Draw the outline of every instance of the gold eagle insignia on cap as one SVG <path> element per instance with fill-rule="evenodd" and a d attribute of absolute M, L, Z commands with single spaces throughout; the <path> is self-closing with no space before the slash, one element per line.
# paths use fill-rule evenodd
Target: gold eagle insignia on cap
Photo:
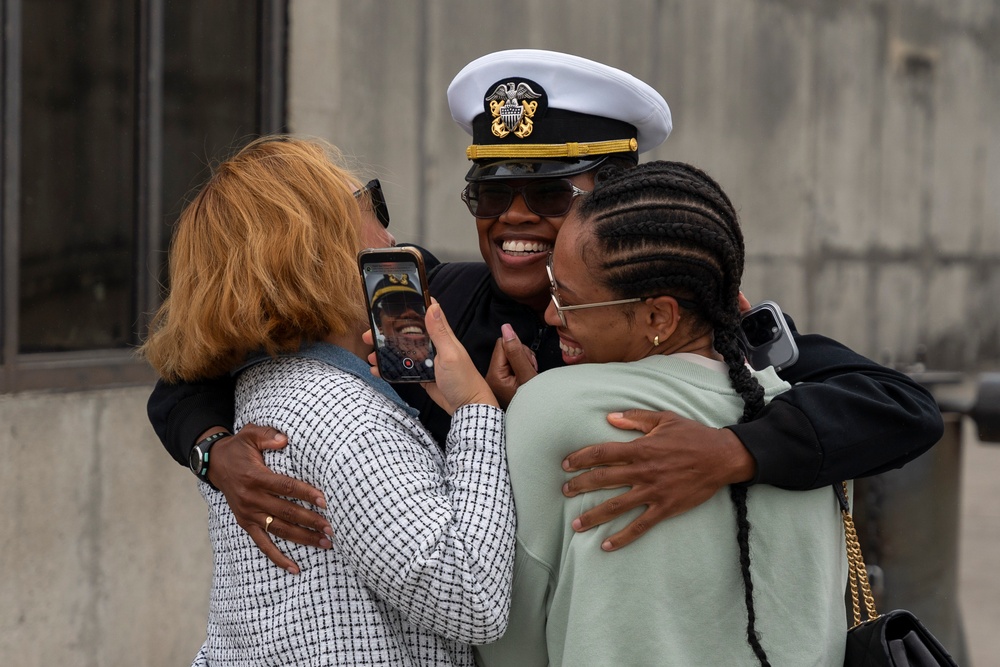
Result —
<path fill-rule="evenodd" d="M 485 101 L 489 102 L 489 107 L 494 120 L 491 126 L 492 133 L 501 139 L 512 132 L 518 137 L 523 139 L 531 134 L 533 127 L 532 118 L 538 107 L 538 103 L 534 101 L 528 101 L 543 96 L 533 90 L 525 81 L 520 83 L 509 82 L 499 84 L 491 94 L 485 97 Z"/>
<path fill-rule="evenodd" d="M 408 274 L 394 275 L 396 274 L 384 274 L 384 278 L 388 280 L 390 284 L 397 284 L 408 285 L 409 279 Z"/>

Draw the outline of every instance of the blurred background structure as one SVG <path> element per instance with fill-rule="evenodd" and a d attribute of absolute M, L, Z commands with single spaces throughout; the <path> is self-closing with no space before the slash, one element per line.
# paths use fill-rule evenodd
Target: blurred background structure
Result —
<path fill-rule="evenodd" d="M 190 473 L 175 464 L 156 442 L 144 413 L 154 374 L 131 355 L 161 297 L 170 231 L 187 195 L 206 178 L 211 163 L 259 133 L 282 131 L 326 137 L 384 183 L 398 239 L 425 245 L 447 260 L 478 258 L 473 221 L 460 201 L 469 139 L 450 119 L 444 90 L 462 65 L 501 48 L 547 48 L 589 57 L 629 71 L 661 91 L 673 110 L 675 132 L 660 149 L 643 157 L 691 161 L 719 179 L 740 210 L 749 249 L 744 289 L 752 301 L 775 299 L 803 331 L 824 333 L 883 363 L 911 370 L 956 372 L 963 387 L 978 373 L 1000 367 L 1000 2 L 979 0 L 373 0 L 0 0 L 4 39 L 0 59 L 0 455 L 0 663 L 23 665 L 176 665 L 191 660 L 203 638 L 211 564 L 203 506 Z M 1000 623 L 1000 491 L 1000 448 L 982 444 L 958 417 L 949 498 L 961 506 L 962 525 L 946 527 L 962 547 L 954 601 L 965 610 L 970 664 L 987 665 L 1000 649 L 994 630 Z"/>

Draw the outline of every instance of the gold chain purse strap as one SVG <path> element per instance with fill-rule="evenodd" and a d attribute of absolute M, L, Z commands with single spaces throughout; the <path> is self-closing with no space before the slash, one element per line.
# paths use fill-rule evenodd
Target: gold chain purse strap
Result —
<path fill-rule="evenodd" d="M 847 482 L 843 481 L 839 493 L 835 486 L 835 492 L 840 503 L 845 533 L 846 549 L 849 567 L 849 584 L 851 592 L 853 615 L 853 622 L 852 629 L 862 624 L 860 597 L 863 596 L 868 622 L 880 617 L 876 611 L 874 598 L 872 594 L 867 572 L 847 498 L 848 489 Z"/>

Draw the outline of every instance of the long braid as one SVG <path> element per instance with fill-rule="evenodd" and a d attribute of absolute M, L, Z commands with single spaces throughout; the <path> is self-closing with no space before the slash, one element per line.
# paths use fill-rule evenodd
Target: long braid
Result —
<path fill-rule="evenodd" d="M 753 419 L 764 406 L 764 390 L 745 364 L 736 334 L 739 325 L 738 294 L 744 265 L 745 247 L 736 212 L 729 198 L 712 178 L 694 166 L 675 162 L 651 162 L 606 178 L 579 204 L 578 215 L 592 226 L 602 268 L 598 278 L 619 298 L 669 294 L 697 303 L 696 314 L 713 327 L 713 344 L 728 366 L 730 381 L 745 403 L 740 423 Z M 740 567 L 744 586 L 747 615 L 747 642 L 762 665 L 770 665 L 757 635 L 750 562 L 749 535 L 751 527 L 747 517 L 747 488 L 731 485 L 730 496 L 735 508 Z"/>

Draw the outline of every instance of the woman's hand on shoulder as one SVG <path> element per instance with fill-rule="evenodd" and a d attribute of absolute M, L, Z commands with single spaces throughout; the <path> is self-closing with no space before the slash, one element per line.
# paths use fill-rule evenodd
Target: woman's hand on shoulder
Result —
<path fill-rule="evenodd" d="M 573 521 L 572 528 L 579 533 L 609 521 L 637 507 L 645 506 L 644 512 L 623 529 L 603 542 L 602 549 L 612 551 L 630 544 L 663 520 L 679 515 L 705 502 L 726 485 L 745 482 L 754 478 L 756 462 L 733 431 L 710 427 L 670 412 L 655 412 L 634 409 L 608 415 L 608 422 L 619 429 L 639 431 L 645 435 L 627 442 L 606 442 L 588 446 L 567 456 L 562 467 L 568 472 L 585 471 L 564 483 L 563 494 L 569 497 L 599 489 L 631 487 L 627 491 L 592 508 Z"/>

